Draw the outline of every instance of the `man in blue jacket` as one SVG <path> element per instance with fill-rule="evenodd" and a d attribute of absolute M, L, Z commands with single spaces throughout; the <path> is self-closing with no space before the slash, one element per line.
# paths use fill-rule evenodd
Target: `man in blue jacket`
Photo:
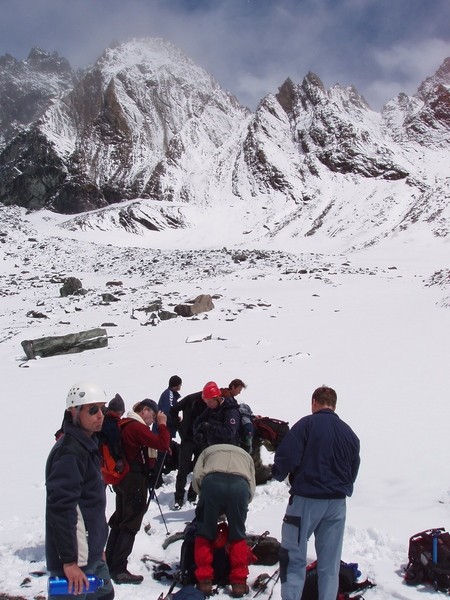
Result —
<path fill-rule="evenodd" d="M 177 404 L 180 397 L 180 390 L 182 386 L 182 379 L 177 375 L 172 375 L 169 380 L 168 387 L 161 395 L 158 402 L 158 409 L 165 413 L 167 417 L 167 426 L 169 429 L 172 440 L 176 437 L 178 426 L 178 421 L 177 416 L 175 416 L 172 410 Z M 157 434 L 157 424 L 152 430 Z"/>
<path fill-rule="evenodd" d="M 113 600 L 114 592 L 108 568 L 104 560 L 104 552 L 108 531 L 105 514 L 106 504 L 105 487 L 100 470 L 100 459 L 96 434 L 102 429 L 106 399 L 105 391 L 95 383 L 79 382 L 70 388 L 67 398 L 63 432 L 49 454 L 46 466 L 46 536 L 45 543 L 47 567 L 51 576 L 66 577 L 69 583 L 69 591 L 80 600 L 85 599 L 84 586 L 88 586 L 87 574 L 93 574 L 104 580 L 105 584 L 90 596 L 90 600 Z M 53 598 L 62 600 L 68 596 L 53 596 Z"/>
<path fill-rule="evenodd" d="M 169 454 L 173 457 L 175 464 L 178 462 L 178 445 L 175 439 L 178 427 L 178 416 L 173 411 L 177 404 L 180 397 L 180 390 L 182 386 L 182 379 L 177 375 L 172 375 L 169 380 L 168 387 L 161 395 L 158 402 L 158 410 L 163 412 L 167 418 L 167 426 L 169 430 L 172 442 Z M 165 462 L 167 466 L 167 453 L 163 453 L 159 452 L 157 461 L 154 470 L 154 476 L 150 482 L 150 488 L 160 488 L 164 482 L 162 475 Z M 153 433 L 158 434 L 158 425 L 156 420 L 152 428 Z"/>
<path fill-rule="evenodd" d="M 297 600 L 301 597 L 305 580 L 308 538 L 314 533 L 318 575 L 319 600 L 336 600 L 339 582 L 339 573 L 346 514 L 346 497 L 352 494 L 360 463 L 360 446 L 359 439 L 348 425 L 341 420 L 335 412 L 337 396 L 333 389 L 323 386 L 313 391 L 311 408 L 312 414 L 299 420 L 288 432 L 275 453 L 273 469 L 273 477 L 281 482 L 289 475 L 290 497 L 282 527 L 282 537 L 280 557 L 281 600 Z"/>

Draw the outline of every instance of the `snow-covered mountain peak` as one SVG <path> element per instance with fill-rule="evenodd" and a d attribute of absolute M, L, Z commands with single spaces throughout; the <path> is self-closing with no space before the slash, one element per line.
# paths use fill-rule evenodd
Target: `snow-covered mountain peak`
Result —
<path fill-rule="evenodd" d="M 444 61 L 433 76 L 427 78 L 419 87 L 417 92 L 417 96 L 425 101 L 429 97 L 433 90 L 440 86 L 442 86 L 448 90 L 449 90 L 450 86 L 450 56 L 444 60 Z"/>
<path fill-rule="evenodd" d="M 112 229 L 123 226 L 128 232 L 157 231 L 189 228 L 204 212 L 217 206 L 243 209 L 240 218 L 256 210 L 258 214 L 243 231 L 257 242 L 284 236 L 310 237 L 322 234 L 353 238 L 357 230 L 360 244 L 372 243 L 400 227 L 411 228 L 417 220 L 425 219 L 436 236 L 448 230 L 443 222 L 448 184 L 448 148 L 450 137 L 449 61 L 423 83 L 415 97 L 402 94 L 385 106 L 382 116 L 371 109 L 361 94 L 352 86 L 334 85 L 327 90 L 319 76 L 310 71 L 299 84 L 288 77 L 275 93 L 266 95 L 253 115 L 179 49 L 162 39 L 133 39 L 110 47 L 63 95 L 60 86 L 43 112 L 0 153 L 0 202 L 34 209 L 43 207 L 69 214 L 89 211 L 132 200 L 133 204 L 102 214 L 73 221 L 72 227 L 87 227 L 100 219 L 100 231 L 113 215 Z M 59 57 L 34 49 L 22 64 L 8 56 L 0 60 L 0 84 L 18 80 L 14 69 L 65 66 Z M 138 203 L 148 200 L 150 204 L 139 208 Z M 30 75 L 30 89 L 36 82 Z"/>
<path fill-rule="evenodd" d="M 320 78 L 313 72 L 309 72 L 304 78 L 301 85 L 301 88 L 309 102 L 314 106 L 324 101 L 327 95 L 325 87 Z"/>
<path fill-rule="evenodd" d="M 118 76 L 121 72 L 136 69 L 148 77 L 152 74 L 163 73 L 168 76 L 170 75 L 175 79 L 179 77 L 185 79 L 195 73 L 195 85 L 204 85 L 206 81 L 208 85 L 217 85 L 210 75 L 209 75 L 184 54 L 179 48 L 161 38 L 135 38 L 121 44 L 107 49 L 94 66 L 102 72 L 105 80 Z"/>
<path fill-rule="evenodd" d="M 24 63 L 34 70 L 46 73 L 59 73 L 64 76 L 71 72 L 71 66 L 67 59 L 60 57 L 57 52 L 49 53 L 35 46 L 30 52 Z"/>
<path fill-rule="evenodd" d="M 420 85 L 416 94 L 411 97 L 401 94 L 395 99 L 386 104 L 383 110 L 383 119 L 394 140 L 402 143 L 406 141 L 410 143 L 418 143 L 421 147 L 447 149 L 450 142 L 450 58 L 447 58 L 434 75 L 428 78 Z"/>
<path fill-rule="evenodd" d="M 354 86 L 348 86 L 344 87 L 339 84 L 336 84 L 331 87 L 328 93 L 330 100 L 340 102 L 345 110 L 350 110 L 352 107 L 358 110 L 362 110 L 367 111 L 371 109 L 367 101 L 358 91 Z"/>

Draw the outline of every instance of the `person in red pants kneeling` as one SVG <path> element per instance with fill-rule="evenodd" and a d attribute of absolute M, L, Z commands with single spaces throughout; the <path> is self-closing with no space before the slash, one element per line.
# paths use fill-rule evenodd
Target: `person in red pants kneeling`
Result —
<path fill-rule="evenodd" d="M 215 444 L 203 450 L 196 463 L 193 475 L 193 488 L 199 495 L 199 501 L 196 509 L 197 531 L 194 547 L 195 573 L 198 588 L 207 596 L 211 595 L 214 574 L 212 565 L 219 517 L 225 515 L 228 522 L 228 537 L 230 568 L 230 581 L 233 597 L 238 598 L 248 593 L 249 589 L 247 585 L 248 568 L 251 557 L 245 538 L 246 534 L 245 525 L 249 503 L 253 498 L 255 490 L 255 473 L 253 460 L 249 454 L 240 447 L 229 444 Z"/>

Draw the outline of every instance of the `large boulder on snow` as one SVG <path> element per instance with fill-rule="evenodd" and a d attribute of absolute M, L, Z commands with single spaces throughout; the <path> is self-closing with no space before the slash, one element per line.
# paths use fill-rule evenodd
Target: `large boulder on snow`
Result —
<path fill-rule="evenodd" d="M 60 297 L 66 297 L 72 295 L 82 295 L 86 294 L 86 290 L 83 289 L 81 280 L 75 277 L 69 277 L 64 280 L 63 286 L 60 289 Z"/>
<path fill-rule="evenodd" d="M 108 343 L 107 333 L 105 329 L 101 328 L 95 328 L 90 330 L 61 336 L 47 337 L 31 340 L 25 340 L 21 342 L 22 347 L 28 359 L 34 359 L 37 357 L 47 357 L 55 355 L 78 353 L 87 350 L 107 347 Z"/>
<path fill-rule="evenodd" d="M 174 307 L 174 311 L 180 316 L 187 317 L 191 317 L 203 312 L 208 312 L 214 308 L 211 295 L 207 294 L 201 294 L 194 299 L 183 304 L 180 304 Z"/>

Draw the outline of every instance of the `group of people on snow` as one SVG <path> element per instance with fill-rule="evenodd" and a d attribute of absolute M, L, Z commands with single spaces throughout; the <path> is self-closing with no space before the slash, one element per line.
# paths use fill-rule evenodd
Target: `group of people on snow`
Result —
<path fill-rule="evenodd" d="M 108 404 L 105 391 L 95 383 L 81 382 L 71 387 L 67 396 L 64 420 L 46 464 L 46 556 L 49 575 L 68 578 L 69 590 L 81 597 L 86 594 L 87 574 L 97 575 L 104 583 L 90 597 L 94 600 L 111 600 L 114 596 L 113 584 L 140 584 L 144 578 L 128 571 L 128 560 L 155 488 L 161 484 L 161 474 L 177 433 L 180 437 L 173 509 L 178 511 L 185 502 L 188 475 L 193 472 L 187 492 L 187 501 L 194 503 L 197 526 L 194 548 L 195 574 L 198 589 L 207 597 L 213 593 L 213 569 L 214 547 L 219 521 L 226 517 L 228 528 L 227 550 L 229 555 L 231 596 L 239 598 L 250 592 L 247 582 L 252 555 L 246 541 L 246 522 L 248 507 L 255 493 L 255 463 L 252 457 L 252 419 L 240 410 L 236 398 L 247 385 L 240 379 L 233 380 L 227 388 L 221 388 L 213 381 L 207 382 L 200 391 L 181 398 L 182 379 L 174 374 L 158 403 L 150 399 L 139 401 L 125 416 L 125 403 L 118 393 Z M 279 481 L 288 480 L 290 485 L 288 506 L 282 523 L 280 561 L 281 596 L 283 600 L 300 600 L 305 579 L 308 540 L 314 532 L 320 600 L 336 600 L 346 513 L 346 497 L 351 495 L 359 467 L 359 440 L 353 431 L 336 413 L 337 394 L 332 388 L 321 386 L 312 393 L 311 413 L 294 424 L 275 452 L 272 476 Z M 119 483 L 114 486 L 116 508 L 107 524 L 105 484 L 102 478 L 98 441 L 109 429 L 123 453 L 123 464 L 117 461 L 116 469 L 126 468 Z"/>

